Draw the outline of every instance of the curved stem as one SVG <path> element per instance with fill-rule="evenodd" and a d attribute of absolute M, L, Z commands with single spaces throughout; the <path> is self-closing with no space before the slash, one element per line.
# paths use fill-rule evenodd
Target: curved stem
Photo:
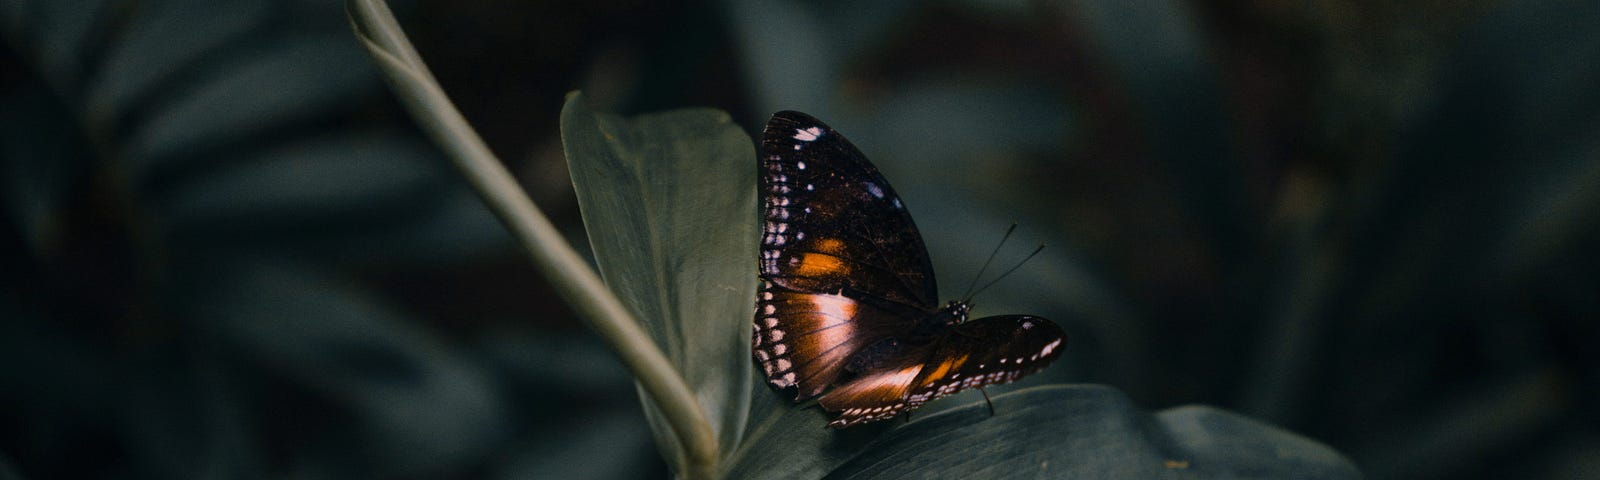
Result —
<path fill-rule="evenodd" d="M 538 270 L 546 277 L 580 317 L 611 346 L 664 415 L 685 450 L 688 471 L 678 473 L 683 478 L 709 478 L 715 475 L 718 449 L 713 430 L 689 387 L 651 338 L 583 258 L 564 239 L 455 108 L 405 36 L 383 0 L 347 0 L 347 13 L 357 36 L 376 61 L 403 104 L 432 139 L 440 145 L 529 255 Z"/>

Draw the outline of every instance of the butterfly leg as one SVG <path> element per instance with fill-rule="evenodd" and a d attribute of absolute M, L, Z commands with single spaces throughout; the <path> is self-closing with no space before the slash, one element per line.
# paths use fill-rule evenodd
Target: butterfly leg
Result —
<path fill-rule="evenodd" d="M 995 415 L 995 410 L 991 400 L 984 388 L 980 387 L 977 389 L 982 393 L 985 398 L 987 404 L 991 413 L 991 417 Z"/>

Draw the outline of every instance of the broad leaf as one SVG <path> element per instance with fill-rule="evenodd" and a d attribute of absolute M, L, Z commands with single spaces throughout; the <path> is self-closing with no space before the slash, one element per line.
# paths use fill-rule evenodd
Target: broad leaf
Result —
<path fill-rule="evenodd" d="M 1042 386 L 995 397 L 993 417 L 982 401 L 903 425 L 888 432 L 826 478 L 988 478 L 1357 479 L 1361 473 L 1338 453 L 1318 443 L 1240 416 L 1207 407 L 1182 407 L 1151 414 L 1138 409 L 1121 392 L 1105 386 Z"/>
<path fill-rule="evenodd" d="M 884 430 L 893 426 L 893 422 L 878 422 L 841 430 L 824 428 L 830 416 L 812 404 L 797 404 L 758 382 L 751 401 L 750 427 L 743 439 L 744 443 L 724 467 L 724 477 L 733 479 L 792 478 L 820 478 L 858 453 Z"/>
<path fill-rule="evenodd" d="M 562 135 L 579 204 L 602 277 L 639 318 L 693 390 L 719 438 L 722 452 L 731 452 L 744 428 L 751 386 L 749 338 L 754 295 L 757 230 L 756 224 L 754 147 L 749 138 L 724 112 L 706 109 L 691 109 L 627 118 L 590 112 L 580 94 L 571 94 L 562 115 Z M 682 468 L 684 459 L 674 436 L 653 408 L 647 408 L 658 440 L 671 463 Z"/>

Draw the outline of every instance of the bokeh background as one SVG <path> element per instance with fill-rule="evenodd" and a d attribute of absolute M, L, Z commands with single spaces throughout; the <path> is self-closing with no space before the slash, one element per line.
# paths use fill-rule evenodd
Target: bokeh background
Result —
<path fill-rule="evenodd" d="M 978 298 L 979 314 L 1030 312 L 1058 320 L 1073 337 L 1066 358 L 1024 383 L 1089 382 L 1113 385 L 1150 410 L 1191 403 L 1218 405 L 1320 440 L 1348 455 L 1372 478 L 1600 478 L 1600 327 L 1600 3 L 1569 1 L 970 1 L 638 1 L 404 0 L 392 4 L 448 93 L 574 244 L 586 248 L 556 132 L 564 92 L 582 88 L 598 109 L 630 114 L 693 106 L 723 108 L 754 134 L 773 110 L 798 109 L 820 117 L 852 139 L 884 170 L 918 218 L 947 296 L 962 291 L 1012 221 L 1023 225 L 997 263 L 1013 262 L 1042 241 L 1046 252 Z M 0 478 L 666 478 L 626 373 L 555 297 L 439 153 L 418 134 L 355 42 L 338 2 L 322 0 L 0 0 Z"/>

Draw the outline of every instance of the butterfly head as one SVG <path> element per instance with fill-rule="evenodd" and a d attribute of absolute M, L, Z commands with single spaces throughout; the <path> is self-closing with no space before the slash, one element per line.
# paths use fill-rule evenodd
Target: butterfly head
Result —
<path fill-rule="evenodd" d="M 941 313 L 948 318 L 946 322 L 951 325 L 961 324 L 968 321 L 971 307 L 970 303 L 966 301 L 951 301 L 942 309 Z"/>

